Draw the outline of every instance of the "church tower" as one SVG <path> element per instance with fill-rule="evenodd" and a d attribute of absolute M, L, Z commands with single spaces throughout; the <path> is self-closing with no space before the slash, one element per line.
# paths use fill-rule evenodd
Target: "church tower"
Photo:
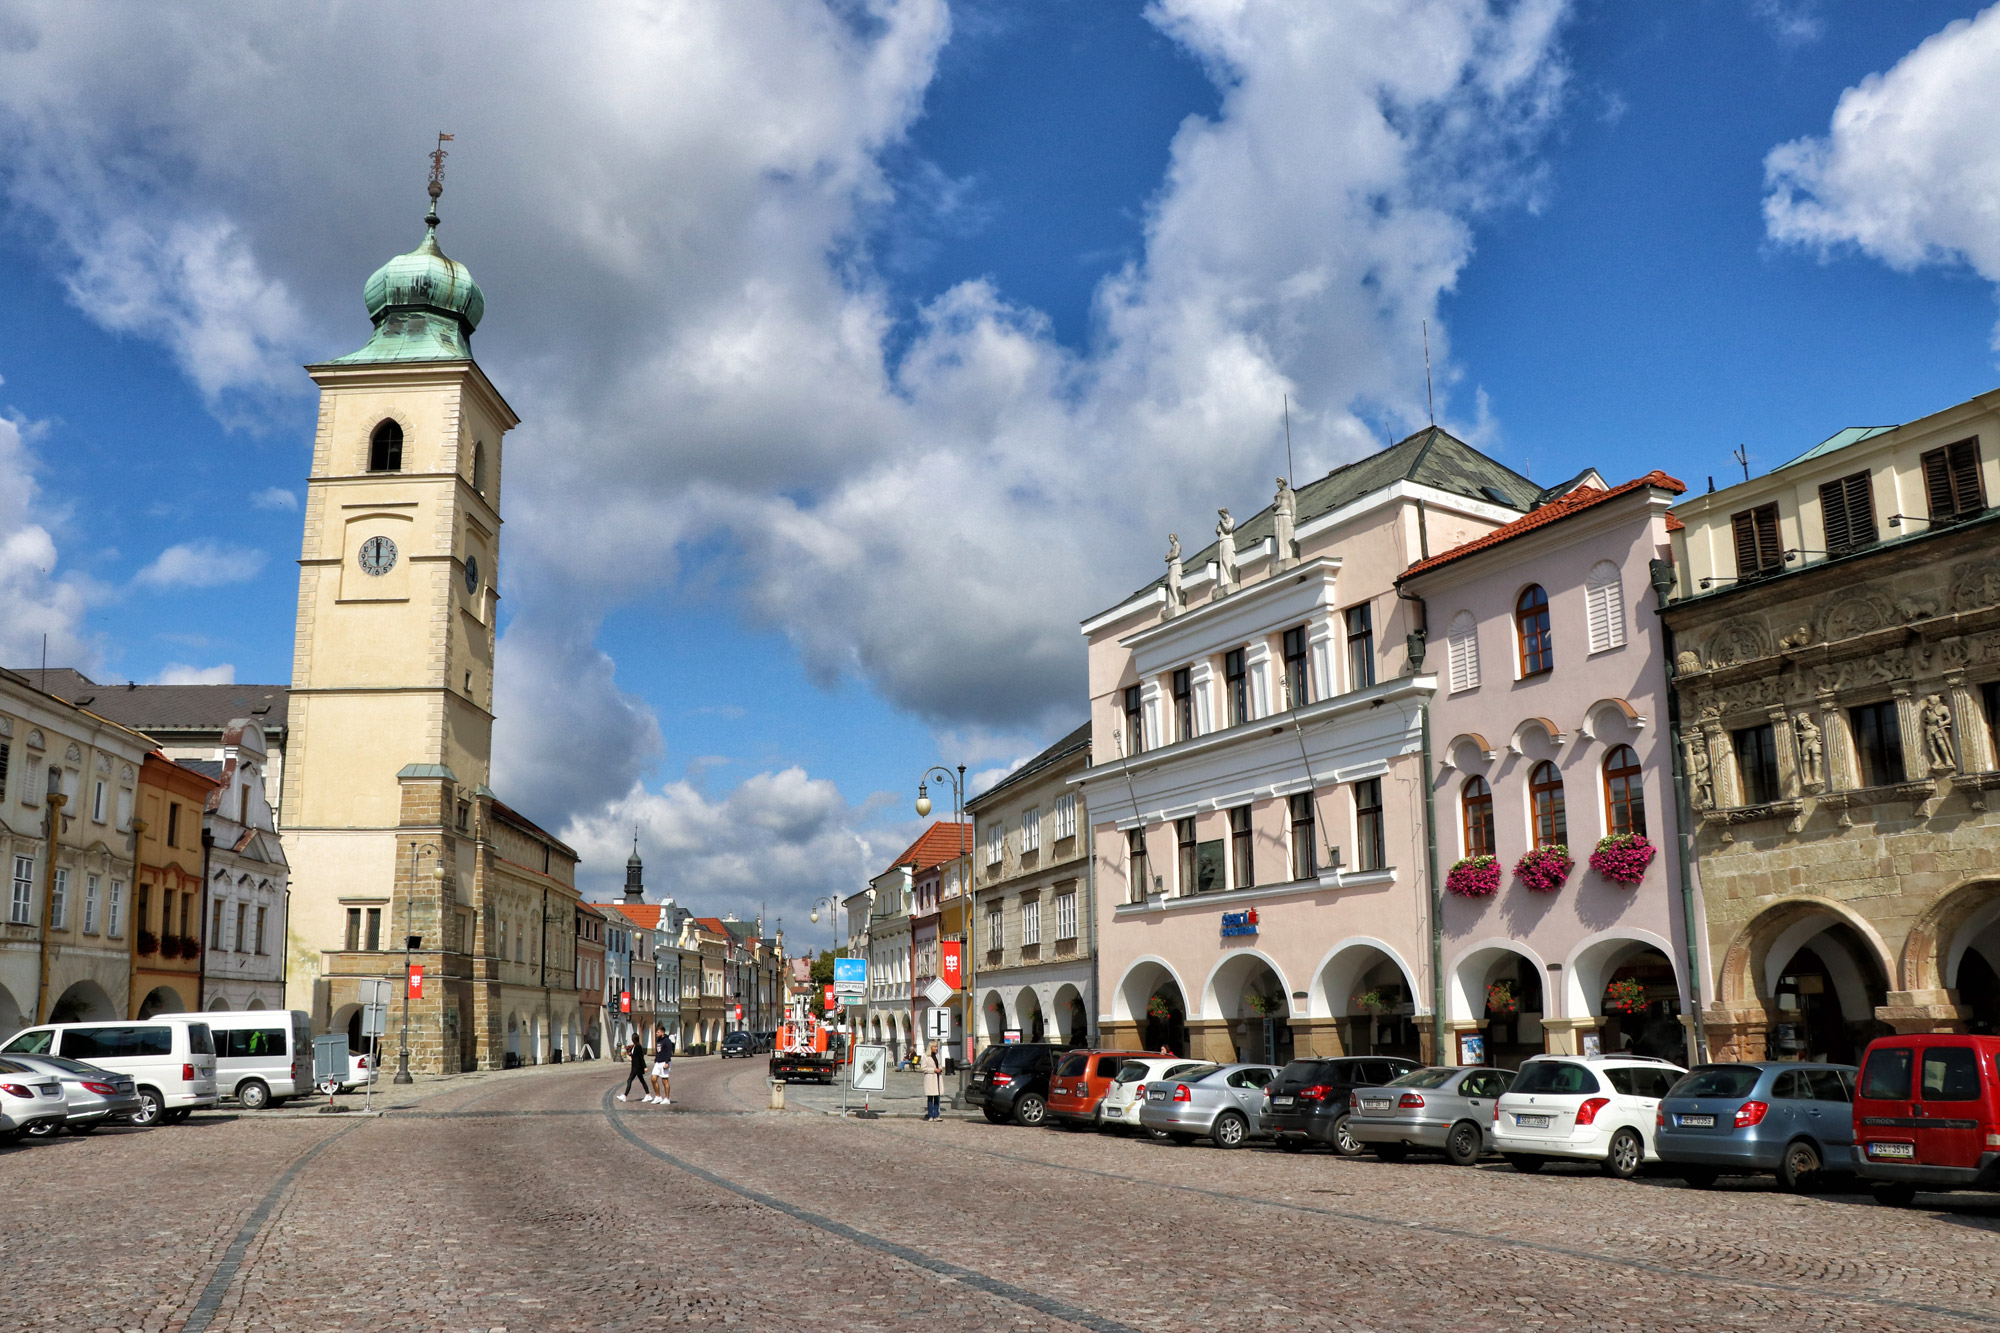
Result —
<path fill-rule="evenodd" d="M 416 249 L 391 259 L 368 279 L 362 295 L 375 332 L 359 351 L 306 368 L 322 391 L 305 510 L 285 786 L 286 844 L 295 866 L 290 1004 L 309 1010 L 322 949 L 401 948 L 406 911 L 388 912 L 392 883 L 410 877 L 398 844 L 412 779 L 430 784 L 441 835 L 464 819 L 460 811 L 489 781 L 503 437 L 519 420 L 471 356 L 470 339 L 484 311 L 484 297 L 467 269 L 439 248 L 435 172 L 425 234 Z M 452 852 L 431 838 L 433 866 Z"/>
<path fill-rule="evenodd" d="M 633 850 L 626 864 L 626 880 L 623 892 L 623 902 L 636 905 L 643 904 L 645 900 L 645 892 L 643 882 L 643 864 L 638 851 L 637 840 L 635 835 Z"/>

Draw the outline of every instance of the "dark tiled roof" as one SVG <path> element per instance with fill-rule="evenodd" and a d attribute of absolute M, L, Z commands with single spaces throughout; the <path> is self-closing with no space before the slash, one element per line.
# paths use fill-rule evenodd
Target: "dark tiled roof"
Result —
<path fill-rule="evenodd" d="M 224 774 L 224 762 L 220 760 L 179 759 L 175 761 L 181 766 L 218 782 L 222 781 Z"/>
<path fill-rule="evenodd" d="M 1385 450 L 1343 466 L 1297 490 L 1296 522 L 1299 527 L 1398 481 L 1406 480 L 1482 502 L 1527 512 L 1544 489 L 1441 429 L 1431 425 Z M 1256 546 L 1273 534 L 1273 504 L 1268 504 L 1249 519 L 1239 519 L 1235 531 L 1237 549 Z M 1195 572 L 1216 558 L 1217 544 L 1213 541 L 1184 558 L 1184 568 Z M 1164 574 L 1133 593 L 1139 596 L 1164 582 Z"/>
<path fill-rule="evenodd" d="M 1088 751 L 1091 738 L 1091 723 L 1086 722 L 983 792 L 968 801 L 968 808 L 984 806 L 995 795 L 1046 770 L 1079 751 Z"/>
<path fill-rule="evenodd" d="M 247 717 L 259 721 L 267 732 L 287 726 L 288 687 L 280 685 L 239 684 L 217 685 L 179 685 L 97 684 L 71 668 L 50 668 L 47 672 L 47 692 L 123 726 L 149 733 L 184 730 L 223 730 L 233 719 Z M 41 689 L 41 668 L 16 669 L 17 673 Z"/>

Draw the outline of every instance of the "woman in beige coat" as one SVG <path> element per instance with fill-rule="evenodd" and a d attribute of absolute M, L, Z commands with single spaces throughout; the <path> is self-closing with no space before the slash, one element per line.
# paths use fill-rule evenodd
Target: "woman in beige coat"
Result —
<path fill-rule="evenodd" d="M 942 1066 L 940 1061 L 938 1042 L 932 1041 L 927 1046 L 919 1062 L 919 1068 L 924 1078 L 924 1093 L 927 1099 L 926 1111 L 923 1117 L 925 1121 L 941 1120 L 940 1100 L 942 1093 Z"/>

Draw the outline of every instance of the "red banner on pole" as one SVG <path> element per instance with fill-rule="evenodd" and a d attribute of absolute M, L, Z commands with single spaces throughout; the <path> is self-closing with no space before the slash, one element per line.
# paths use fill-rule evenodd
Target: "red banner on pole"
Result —
<path fill-rule="evenodd" d="M 409 998 L 418 999 L 422 998 L 423 971 L 421 965 L 411 965 L 408 978 Z"/>
<path fill-rule="evenodd" d="M 836 1009 L 836 1001 L 834 987 L 828 983 L 824 988 L 824 1008 L 829 1011 Z"/>
<path fill-rule="evenodd" d="M 962 989 L 962 941 L 943 941 L 940 968 L 941 979 L 954 990 Z"/>
<path fill-rule="evenodd" d="M 620 997 L 620 1013 L 631 1013 L 631 998 L 629 992 L 621 992 Z"/>

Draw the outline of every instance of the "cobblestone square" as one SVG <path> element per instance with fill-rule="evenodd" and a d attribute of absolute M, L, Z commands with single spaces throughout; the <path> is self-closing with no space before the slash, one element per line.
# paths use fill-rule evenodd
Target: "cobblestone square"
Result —
<path fill-rule="evenodd" d="M 382 1115 L 214 1114 L 156 1131 L 117 1130 L 0 1150 L 0 1187 L 10 1202 L 0 1250 L 10 1297 L 0 1328 L 27 1330 L 443 1330 L 484 1333 L 677 1326 L 845 1330 L 1578 1328 L 1583 1329 L 1956 1329 L 2000 1326 L 2000 1198 L 1927 1196 L 1912 1210 L 1885 1209 L 1860 1193 L 1795 1197 L 1749 1181 L 1700 1193 L 1662 1176 L 1620 1183 L 1579 1167 L 1523 1178 L 1499 1163 L 1470 1169 L 1168 1144 L 1099 1134 L 891 1117 L 865 1123 L 799 1107 L 771 1114 L 762 1062 L 679 1061 L 672 1108 L 614 1101 L 615 1071 L 602 1063 L 555 1066 L 376 1091 Z"/>

